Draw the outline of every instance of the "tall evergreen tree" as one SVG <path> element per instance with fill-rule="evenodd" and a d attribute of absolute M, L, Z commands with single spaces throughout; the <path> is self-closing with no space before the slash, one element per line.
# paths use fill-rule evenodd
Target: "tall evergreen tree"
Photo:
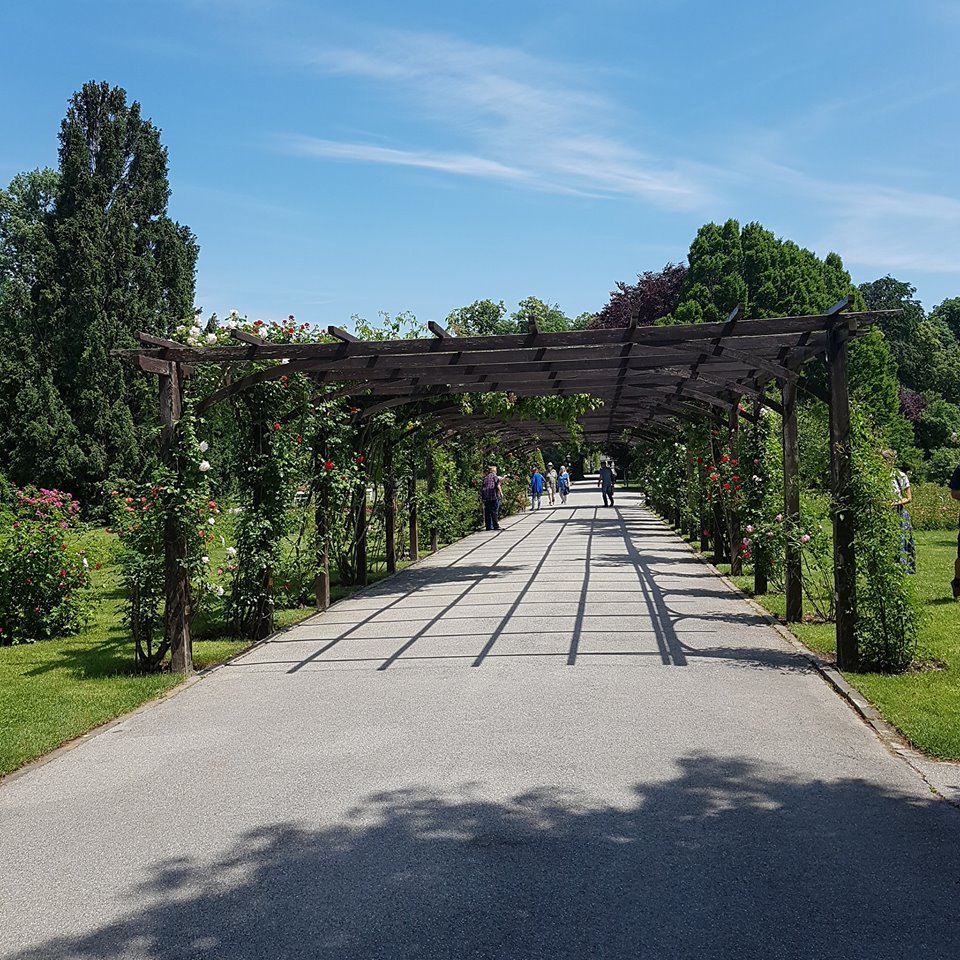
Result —
<path fill-rule="evenodd" d="M 60 294 L 51 318 L 55 358 L 54 383 L 68 405 L 80 436 L 85 461 L 77 482 L 88 488 L 111 475 L 136 476 L 151 452 L 150 431 L 157 418 L 152 386 L 109 352 L 114 348 L 135 345 L 135 333 L 141 329 L 164 335 L 192 312 L 197 243 L 191 231 L 168 218 L 168 158 L 157 128 L 142 117 L 139 103 L 128 104 L 124 89 L 90 81 L 72 98 L 60 132 L 60 178 L 52 224 L 55 260 L 52 284 Z"/>
<path fill-rule="evenodd" d="M 0 331 L 6 348 L 0 356 L 0 451 L 8 474 L 17 481 L 59 485 L 89 496 L 110 476 L 136 476 L 153 452 L 152 430 L 158 416 L 154 385 L 110 353 L 115 347 L 134 346 L 138 329 L 164 335 L 192 312 L 197 243 L 191 231 L 168 218 L 167 153 L 153 124 L 142 118 L 139 103 L 128 104 L 124 90 L 91 81 L 71 99 L 60 133 L 60 171 L 36 171 L 18 176 L 0 196 Z"/>
<path fill-rule="evenodd" d="M 50 236 L 59 176 L 52 170 L 38 170 L 16 176 L 7 191 L 0 191 L 0 341 L 5 346 L 0 353 L 0 460 L 9 479 L 21 485 L 31 482 L 50 487 L 71 485 L 83 462 L 77 430 L 53 380 L 54 362 L 49 317 L 57 298 L 57 286 L 51 282 L 56 254 Z"/>

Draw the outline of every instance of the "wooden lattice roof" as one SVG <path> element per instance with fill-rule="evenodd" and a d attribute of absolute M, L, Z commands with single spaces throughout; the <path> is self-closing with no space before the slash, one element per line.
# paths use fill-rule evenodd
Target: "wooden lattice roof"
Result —
<path fill-rule="evenodd" d="M 231 367 L 230 377 L 201 405 L 205 408 L 256 383 L 295 373 L 306 373 L 319 385 L 334 385 L 339 395 L 368 396 L 376 409 L 453 394 L 499 391 L 524 396 L 591 394 L 604 404 L 581 418 L 587 439 L 617 439 L 627 428 L 642 433 L 668 428 L 679 419 L 717 419 L 747 399 L 763 400 L 764 388 L 772 381 L 796 382 L 803 362 L 825 352 L 829 330 L 840 327 L 852 338 L 864 333 L 885 311 L 846 313 L 846 299 L 821 315 L 744 320 L 736 309 L 724 323 L 586 330 L 555 333 L 540 332 L 533 323 L 527 334 L 457 338 L 431 322 L 432 338 L 364 342 L 335 327 L 328 328 L 336 343 L 278 344 L 235 330 L 236 345 L 194 347 L 141 334 L 142 348 L 135 352 L 143 369 L 159 373 L 166 364 L 217 363 Z M 243 365 L 276 360 L 275 364 L 244 373 Z M 465 429 L 462 415 L 450 414 L 451 428 Z M 538 426 L 524 423 L 525 430 Z"/>

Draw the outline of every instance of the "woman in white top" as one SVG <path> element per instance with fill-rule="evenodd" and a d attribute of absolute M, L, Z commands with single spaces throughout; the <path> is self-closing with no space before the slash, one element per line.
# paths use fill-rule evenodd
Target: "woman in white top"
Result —
<path fill-rule="evenodd" d="M 907 573 L 916 573 L 916 548 L 911 519 L 907 506 L 912 500 L 912 492 L 909 479 L 905 473 L 896 467 L 896 452 L 890 448 L 881 452 L 891 469 L 891 490 L 893 499 L 891 504 L 900 516 L 901 536 L 901 561 Z"/>

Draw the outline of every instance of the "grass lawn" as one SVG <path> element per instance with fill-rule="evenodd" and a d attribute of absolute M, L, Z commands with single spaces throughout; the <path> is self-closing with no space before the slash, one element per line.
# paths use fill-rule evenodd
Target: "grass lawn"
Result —
<path fill-rule="evenodd" d="M 111 538 L 101 530 L 85 533 L 83 546 L 105 562 L 101 570 L 92 571 L 95 605 L 86 629 L 74 636 L 30 644 L 0 648 L 0 776 L 9 772 L 97 726 L 135 708 L 180 684 L 182 677 L 166 673 L 141 675 L 133 672 L 133 642 L 123 624 L 123 598 L 114 564 L 110 562 Z M 225 660 L 249 647 L 248 642 L 224 636 L 221 627 L 200 615 L 194 626 L 194 665 L 199 670 Z M 315 613 L 312 608 L 277 610 L 276 625 L 287 626 Z M 331 593 L 334 600 L 347 596 L 355 589 L 334 584 Z M 222 562 L 216 547 L 211 547 L 211 562 Z M 371 583 L 385 575 L 375 573 L 370 576 Z"/>
<path fill-rule="evenodd" d="M 941 669 L 923 669 L 901 675 L 866 673 L 844 673 L 845 678 L 859 690 L 919 749 L 933 757 L 960 761 L 960 603 L 953 601 L 950 589 L 957 538 L 956 531 L 916 531 L 918 571 L 914 580 L 923 604 L 924 618 L 916 657 L 921 666 L 939 662 Z M 834 624 L 790 624 L 790 629 L 810 648 L 829 655 L 835 653 Z M 783 594 L 769 593 L 755 598 L 781 619 L 786 611 Z M 752 577 L 733 578 L 744 591 L 752 595 Z"/>

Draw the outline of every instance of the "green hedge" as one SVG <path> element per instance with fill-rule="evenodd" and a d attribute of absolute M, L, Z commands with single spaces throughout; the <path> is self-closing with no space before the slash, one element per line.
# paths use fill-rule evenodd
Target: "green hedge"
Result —
<path fill-rule="evenodd" d="M 953 529 L 957 526 L 960 503 L 952 499 L 948 488 L 934 483 L 916 483 L 911 486 L 913 498 L 909 510 L 914 528 L 918 530 L 940 530 Z"/>

